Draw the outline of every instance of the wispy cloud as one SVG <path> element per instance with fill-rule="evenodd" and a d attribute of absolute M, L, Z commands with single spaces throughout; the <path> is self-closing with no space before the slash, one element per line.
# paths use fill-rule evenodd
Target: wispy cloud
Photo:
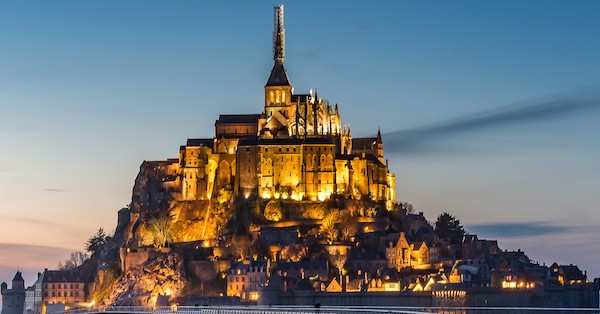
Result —
<path fill-rule="evenodd" d="M 11 243 L 4 243 L 0 242 L 0 268 L 0 281 L 9 281 L 12 277 L 17 269 L 21 270 L 26 278 L 32 278 L 39 271 L 43 271 L 44 268 L 55 268 L 58 262 L 67 258 L 73 250 L 69 248 L 48 246 Z M 31 281 L 26 284 L 31 284 Z"/>
<path fill-rule="evenodd" d="M 519 105 L 508 106 L 496 109 L 416 128 L 392 132 L 384 134 L 385 151 L 403 153 L 419 153 L 436 150 L 436 146 L 442 149 L 453 147 L 442 141 L 458 134 L 466 134 L 490 130 L 495 128 L 538 123 L 551 120 L 557 120 L 571 115 L 585 113 L 591 110 L 600 108 L 600 93 L 596 90 L 576 93 L 544 101 L 532 102 Z"/>
<path fill-rule="evenodd" d="M 46 188 L 41 191 L 48 192 L 65 192 L 65 190 L 53 188 Z"/>
<path fill-rule="evenodd" d="M 498 223 L 490 223 L 464 226 L 468 233 L 480 235 L 487 238 L 527 237 L 528 236 L 540 236 L 554 234 L 561 234 L 585 232 L 596 228 L 598 227 L 584 226 L 570 226 L 544 222 L 502 222 Z"/>
<path fill-rule="evenodd" d="M 69 238 L 78 238 L 86 234 L 84 226 L 64 219 L 60 220 L 54 220 L 50 218 L 39 218 L 23 216 L 19 216 L 0 214 L 0 219 L 5 222 L 15 225 L 26 232 L 26 230 L 35 230 L 32 232 L 40 233 L 42 229 L 47 233 L 51 233 L 55 236 L 61 234 Z"/>

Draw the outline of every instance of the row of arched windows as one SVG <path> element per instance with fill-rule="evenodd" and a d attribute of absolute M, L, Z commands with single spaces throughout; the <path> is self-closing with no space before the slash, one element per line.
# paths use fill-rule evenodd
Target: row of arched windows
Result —
<path fill-rule="evenodd" d="M 270 103 L 275 103 L 279 104 L 280 103 L 284 103 L 286 99 L 286 93 L 285 91 L 277 90 L 275 91 L 270 91 L 269 93 Z"/>

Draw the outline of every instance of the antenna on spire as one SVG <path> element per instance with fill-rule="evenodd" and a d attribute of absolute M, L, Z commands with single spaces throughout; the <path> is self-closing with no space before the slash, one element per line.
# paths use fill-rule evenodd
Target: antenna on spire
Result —
<path fill-rule="evenodd" d="M 284 17 L 284 8 L 283 4 L 279 4 L 274 7 L 274 31 L 273 35 L 274 45 L 274 61 L 282 65 L 285 58 L 285 40 Z"/>

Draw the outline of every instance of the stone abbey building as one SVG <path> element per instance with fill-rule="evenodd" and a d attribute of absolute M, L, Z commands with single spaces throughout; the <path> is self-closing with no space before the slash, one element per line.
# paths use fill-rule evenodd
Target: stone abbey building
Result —
<path fill-rule="evenodd" d="M 163 188 L 180 201 L 206 200 L 216 195 L 220 189 L 229 189 L 235 197 L 252 197 L 323 201 L 335 194 L 358 198 L 367 196 L 376 201 L 384 201 L 389 208 L 395 201 L 395 176 L 389 170 L 384 155 L 383 143 L 380 131 L 375 138 L 353 138 L 349 126 L 343 126 L 337 104 L 333 106 L 315 93 L 295 94 L 284 65 L 285 53 L 285 35 L 283 19 L 283 5 L 275 6 L 274 53 L 274 64 L 264 88 L 264 108 L 261 114 L 220 115 L 215 124 L 215 134 L 214 138 L 188 139 L 186 145 L 180 147 L 179 158 L 155 164 L 170 175 L 163 181 Z"/>

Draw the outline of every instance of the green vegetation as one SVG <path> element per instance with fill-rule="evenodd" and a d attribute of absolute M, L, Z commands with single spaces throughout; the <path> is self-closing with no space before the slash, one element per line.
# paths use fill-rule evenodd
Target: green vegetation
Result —
<path fill-rule="evenodd" d="M 110 238 L 105 233 L 103 229 L 104 228 L 99 228 L 95 234 L 91 236 L 85 244 L 85 247 L 86 251 L 93 255 L 100 251 L 100 250 L 107 242 Z"/>
<path fill-rule="evenodd" d="M 465 232 L 463 227 L 458 219 L 452 215 L 446 212 L 439 215 L 435 223 L 435 233 L 438 237 L 450 239 L 451 244 L 461 244 Z"/>
<path fill-rule="evenodd" d="M 91 299 L 96 302 L 97 305 L 103 305 L 105 299 L 107 299 L 112 292 L 112 288 L 115 283 L 118 279 L 120 275 L 117 267 L 110 267 L 99 270 L 96 279 L 100 284 L 100 285 L 96 290 L 91 292 Z"/>

